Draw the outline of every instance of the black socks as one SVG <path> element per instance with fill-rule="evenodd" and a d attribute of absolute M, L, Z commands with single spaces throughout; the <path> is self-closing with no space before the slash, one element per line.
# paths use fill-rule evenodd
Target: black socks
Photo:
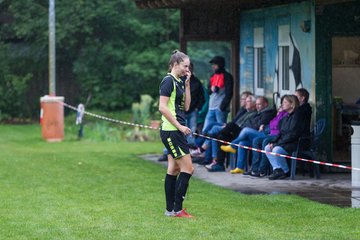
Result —
<path fill-rule="evenodd" d="M 170 212 L 173 210 L 176 212 L 182 210 L 182 203 L 185 197 L 188 186 L 189 181 L 192 175 L 184 172 L 181 172 L 178 177 L 173 175 L 166 174 L 165 181 L 165 186 L 166 206 L 166 210 Z"/>
<path fill-rule="evenodd" d="M 177 176 L 166 174 L 165 181 L 165 191 L 166 203 L 166 207 L 167 211 L 171 212 L 174 209 L 175 193 L 176 184 Z"/>
<path fill-rule="evenodd" d="M 175 200 L 174 211 L 177 212 L 181 210 L 182 210 L 182 203 L 185 198 L 186 192 L 188 187 L 189 179 L 190 179 L 192 175 L 188 173 L 182 172 L 180 172 L 179 176 L 176 182 Z"/>

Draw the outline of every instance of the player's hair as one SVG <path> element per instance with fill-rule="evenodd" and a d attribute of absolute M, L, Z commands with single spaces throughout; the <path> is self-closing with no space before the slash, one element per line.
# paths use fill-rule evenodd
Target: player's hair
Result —
<path fill-rule="evenodd" d="M 169 69 L 171 70 L 176 62 L 178 64 L 184 61 L 184 59 L 189 58 L 186 54 L 180 51 L 176 50 L 174 50 L 171 55 L 169 62 Z"/>

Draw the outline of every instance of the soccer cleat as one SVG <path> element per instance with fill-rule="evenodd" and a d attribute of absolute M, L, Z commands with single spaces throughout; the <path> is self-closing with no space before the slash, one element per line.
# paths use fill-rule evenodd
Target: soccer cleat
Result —
<path fill-rule="evenodd" d="M 221 148 L 221 150 L 225 152 L 234 153 L 236 153 L 236 149 L 235 149 L 230 145 L 223 145 L 219 147 Z"/>
<path fill-rule="evenodd" d="M 186 209 L 185 209 L 182 210 L 178 212 L 176 212 L 175 217 L 191 218 L 193 218 L 193 216 L 186 212 Z"/>
<path fill-rule="evenodd" d="M 165 211 L 164 215 L 168 217 L 173 217 L 177 214 L 173 211 L 175 210 L 169 211 L 165 210 Z"/>
<path fill-rule="evenodd" d="M 244 172 L 244 170 L 240 168 L 236 168 L 232 170 L 229 172 L 232 174 L 243 174 Z"/>

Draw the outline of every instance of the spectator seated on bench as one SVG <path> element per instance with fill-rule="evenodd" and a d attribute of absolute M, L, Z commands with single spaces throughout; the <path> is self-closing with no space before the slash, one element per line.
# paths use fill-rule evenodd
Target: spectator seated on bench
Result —
<path fill-rule="evenodd" d="M 267 144 L 276 138 L 280 131 L 280 121 L 289 114 L 287 111 L 283 111 L 282 107 L 280 106 L 277 116 L 271 120 L 269 126 L 263 131 L 268 134 L 262 138 L 262 136 L 254 138 L 252 142 L 252 147 L 258 149 L 264 149 Z M 263 177 L 270 173 L 269 169 L 270 165 L 269 161 L 266 156 L 266 154 L 256 151 L 252 151 L 251 169 L 247 172 L 244 173 L 244 175 L 250 175 L 256 177 Z M 282 104 L 282 99 L 281 102 Z"/>
<path fill-rule="evenodd" d="M 241 96 L 240 103 L 240 108 L 236 115 L 232 121 L 227 123 L 219 123 L 215 122 L 208 126 L 201 134 L 207 135 L 211 137 L 216 137 L 222 129 L 227 128 L 234 128 L 233 131 L 236 131 L 236 123 L 239 124 L 243 123 L 252 114 L 245 107 L 246 100 L 248 96 L 253 94 L 249 92 L 243 92 Z M 215 141 L 212 141 L 208 139 L 202 138 L 203 141 L 201 143 L 196 149 L 190 149 L 190 153 L 192 157 L 204 157 L 206 158 L 204 163 L 205 165 L 210 164 L 216 156 L 217 148 L 217 144 L 214 144 Z M 210 155 L 210 159 L 208 159 L 209 157 Z"/>
<path fill-rule="evenodd" d="M 270 153 L 286 155 L 290 154 L 296 150 L 298 139 L 303 136 L 303 126 L 301 112 L 297 109 L 299 109 L 299 102 L 296 96 L 292 95 L 285 95 L 283 101 L 282 106 L 283 110 L 288 112 L 288 115 L 281 120 L 281 124 L 280 131 L 279 135 L 270 143 L 265 147 L 266 154 L 273 169 L 273 173 L 269 176 L 269 180 L 283 179 L 289 177 L 290 171 L 285 157 L 277 156 Z"/>
<path fill-rule="evenodd" d="M 307 137 L 300 137 L 296 149 L 292 154 L 293 157 L 299 157 L 311 160 L 315 160 L 316 161 L 318 160 L 317 155 L 317 150 L 321 135 L 323 134 L 325 127 L 326 123 L 326 119 L 319 119 L 316 123 L 311 133 L 311 136 Z M 309 163 L 309 169 L 310 177 L 314 177 L 314 172 L 317 179 L 321 178 L 320 177 L 320 173 L 319 166 L 317 163 L 314 167 L 312 163 Z M 293 159 L 291 161 L 291 177 L 290 175 L 291 180 L 294 180 L 296 172 L 297 160 Z M 311 143 L 309 147 L 308 148 L 304 148 L 303 143 L 309 141 L 310 139 Z M 304 167 L 305 163 L 304 161 L 302 165 Z M 303 174 L 304 176 L 304 172 L 303 170 Z"/>
<path fill-rule="evenodd" d="M 267 99 L 264 97 L 259 97 L 255 99 L 253 96 L 249 96 L 246 100 L 246 106 L 247 110 L 251 106 L 255 105 L 256 109 L 256 113 L 251 116 L 242 124 L 238 125 L 238 132 L 233 132 L 228 129 L 224 129 L 218 134 L 217 138 L 228 142 L 237 139 L 236 141 L 243 140 L 242 137 L 241 132 L 246 129 L 246 137 L 250 132 L 257 134 L 259 129 L 261 125 L 269 123 L 271 119 L 275 116 L 276 112 L 273 108 L 269 108 Z M 223 143 L 218 142 L 218 146 L 219 146 L 217 154 L 216 163 L 214 165 L 207 167 L 210 172 L 225 171 L 225 165 L 224 167 L 225 157 L 225 152 L 219 149 Z M 242 164 L 241 166 L 242 168 L 238 168 L 239 173 L 243 173 L 243 168 L 243 163 L 246 157 L 246 150 L 240 147 L 240 151 L 241 157 L 238 158 L 238 164 Z M 245 152 L 241 151 L 244 150 Z"/>
<path fill-rule="evenodd" d="M 242 129 L 236 139 L 232 140 L 231 144 L 239 144 L 243 146 L 247 146 L 252 147 L 252 141 L 255 137 L 266 136 L 266 133 L 263 131 L 264 125 L 268 125 L 271 119 L 273 119 L 276 114 L 276 110 L 269 106 L 268 101 L 265 97 L 258 97 L 256 100 L 256 108 L 257 112 L 255 116 L 251 118 L 244 124 Z M 225 152 L 230 152 L 234 153 L 237 152 L 237 164 L 236 168 L 230 171 L 230 173 L 235 174 L 240 173 L 244 173 L 245 165 L 247 157 L 248 150 L 241 147 L 237 147 L 233 145 L 226 146 L 220 146 L 221 150 Z"/>

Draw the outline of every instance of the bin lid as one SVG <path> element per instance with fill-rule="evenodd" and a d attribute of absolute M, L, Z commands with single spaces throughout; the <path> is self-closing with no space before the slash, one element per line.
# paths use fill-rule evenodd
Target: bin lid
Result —
<path fill-rule="evenodd" d="M 40 102 L 64 102 L 64 97 L 60 96 L 52 96 L 46 95 L 40 98 Z"/>

